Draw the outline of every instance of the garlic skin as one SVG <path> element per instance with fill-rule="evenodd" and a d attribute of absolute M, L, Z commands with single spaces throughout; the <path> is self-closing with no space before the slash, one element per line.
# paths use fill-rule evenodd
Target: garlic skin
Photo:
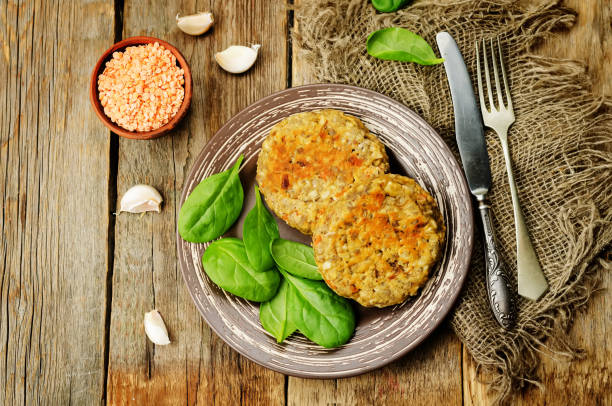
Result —
<path fill-rule="evenodd" d="M 150 341 L 157 345 L 166 345 L 170 344 L 170 338 L 169 340 L 167 329 L 163 320 L 159 312 L 156 309 L 144 314 L 144 326 L 145 332 Z"/>
<path fill-rule="evenodd" d="M 153 211 L 160 212 L 160 206 L 163 200 L 162 196 L 160 194 L 156 189 L 148 185 L 139 184 L 132 187 L 125 193 L 121 199 L 119 212 L 144 213 L 142 212 Z"/>
<path fill-rule="evenodd" d="M 184 33 L 194 36 L 200 35 L 208 31 L 214 22 L 214 18 L 212 12 L 201 12 L 194 14 L 181 17 L 178 13 L 176 17 L 177 25 Z"/>
<path fill-rule="evenodd" d="M 215 58 L 217 62 L 222 68 L 228 72 L 236 74 L 246 72 L 255 62 L 258 55 L 258 51 L 261 46 L 260 44 L 255 44 L 250 47 L 233 45 L 222 51 L 215 54 Z"/>

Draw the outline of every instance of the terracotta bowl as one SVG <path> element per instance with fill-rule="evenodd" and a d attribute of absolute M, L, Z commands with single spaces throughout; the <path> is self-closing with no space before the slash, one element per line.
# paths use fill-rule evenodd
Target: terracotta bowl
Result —
<path fill-rule="evenodd" d="M 97 62 L 92 72 L 90 84 L 90 100 L 97 115 L 106 127 L 107 127 L 114 133 L 126 138 L 144 140 L 156 138 L 166 134 L 177 126 L 177 125 L 186 114 L 191 102 L 192 94 L 192 78 L 189 66 L 182 54 L 172 45 L 160 39 L 152 37 L 139 36 L 125 39 L 115 44 L 110 48 L 106 50 Z M 173 118 L 166 124 L 154 130 L 145 132 L 129 131 L 117 125 L 106 115 L 99 99 L 99 95 L 97 83 L 98 77 L 104 70 L 106 62 L 112 58 L 113 52 L 123 50 L 129 46 L 140 45 L 157 42 L 171 52 L 177 58 L 177 63 L 184 71 L 184 98 L 182 104 Z"/>

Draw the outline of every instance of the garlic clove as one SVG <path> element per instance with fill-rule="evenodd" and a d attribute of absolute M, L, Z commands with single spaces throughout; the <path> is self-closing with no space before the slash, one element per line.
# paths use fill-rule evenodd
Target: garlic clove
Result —
<path fill-rule="evenodd" d="M 170 340 L 168 334 L 165 324 L 159 312 L 156 309 L 144 314 L 144 326 L 145 332 L 150 341 L 157 345 L 166 345 L 170 344 Z"/>
<path fill-rule="evenodd" d="M 256 44 L 250 47 L 233 45 L 221 52 L 215 53 L 215 58 L 218 64 L 225 70 L 231 73 L 242 73 L 248 70 L 255 62 L 257 58 L 259 49 L 262 45 Z"/>
<path fill-rule="evenodd" d="M 159 192 L 154 188 L 148 185 L 139 184 L 130 188 L 123 196 L 120 202 L 120 207 L 119 212 L 144 213 L 142 212 L 153 211 L 160 212 L 160 206 L 163 200 L 163 199 Z"/>
<path fill-rule="evenodd" d="M 195 36 L 200 35 L 208 31 L 214 22 L 214 18 L 212 12 L 200 12 L 195 14 L 181 17 L 177 13 L 176 19 L 177 25 L 181 30 L 187 34 Z"/>

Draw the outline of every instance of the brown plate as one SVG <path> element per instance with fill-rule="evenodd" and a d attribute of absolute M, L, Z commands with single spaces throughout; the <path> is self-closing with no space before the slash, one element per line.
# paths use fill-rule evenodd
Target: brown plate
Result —
<path fill-rule="evenodd" d="M 231 167 L 240 154 L 246 155 L 240 175 L 245 192 L 245 204 L 240 218 L 225 236 L 241 237 L 244 217 L 254 204 L 254 191 L 257 158 L 263 141 L 274 124 L 294 113 L 325 108 L 337 109 L 360 118 L 386 145 L 391 159 L 391 170 L 414 178 L 432 194 L 440 206 L 447 228 L 447 239 L 443 257 L 419 295 L 399 305 L 382 309 L 367 309 L 354 304 L 358 319 L 354 337 L 347 344 L 335 349 L 326 349 L 311 342 L 300 334 L 294 334 L 280 345 L 263 329 L 259 321 L 259 305 L 242 299 L 223 291 L 211 282 L 203 271 L 200 259 L 207 244 L 187 243 L 177 235 L 180 266 L 189 291 L 198 309 L 211 328 L 227 343 L 244 356 L 268 368 L 289 375 L 312 378 L 334 378 L 352 376 L 378 368 L 402 356 L 414 348 L 440 324 L 455 302 L 467 273 L 473 242 L 473 222 L 471 201 L 461 168 L 446 145 L 433 129 L 418 115 L 398 102 L 372 91 L 347 85 L 321 84 L 287 89 L 258 101 L 236 115 L 221 128 L 199 155 L 185 183 L 180 205 L 199 182 L 206 177 Z M 291 228 L 277 218 L 282 238 L 309 243 L 311 238 Z"/>

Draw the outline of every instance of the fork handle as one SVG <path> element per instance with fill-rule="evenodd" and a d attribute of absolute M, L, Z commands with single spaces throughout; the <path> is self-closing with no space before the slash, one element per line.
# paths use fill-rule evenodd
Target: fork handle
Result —
<path fill-rule="evenodd" d="M 503 328 L 508 329 L 513 325 L 515 314 L 515 304 L 510 285 L 506 266 L 498 252 L 489 205 L 484 196 L 478 196 L 479 210 L 483 226 L 485 241 L 486 286 L 491 308 L 496 320 Z"/>
<path fill-rule="evenodd" d="M 521 209 L 511 163 L 511 159 L 506 135 L 500 136 L 505 161 L 512 200 L 515 225 L 517 248 L 517 256 L 518 294 L 531 300 L 538 300 L 548 288 L 548 284 L 542 270 L 529 235 L 528 229 Z"/>

